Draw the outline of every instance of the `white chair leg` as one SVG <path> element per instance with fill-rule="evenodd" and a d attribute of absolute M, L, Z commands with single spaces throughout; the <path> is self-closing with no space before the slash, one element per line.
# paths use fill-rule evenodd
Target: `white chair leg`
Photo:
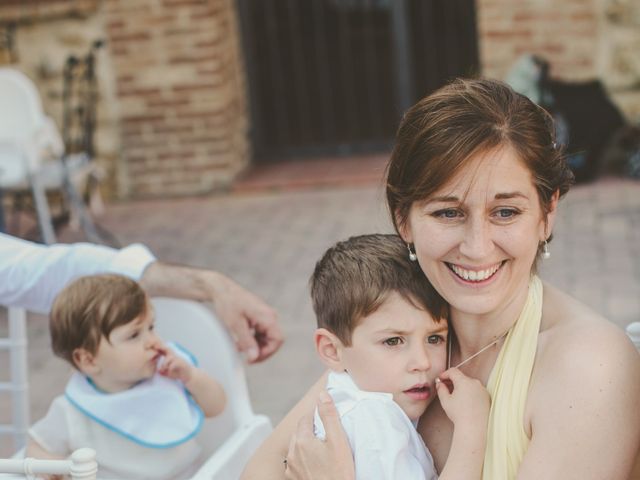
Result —
<path fill-rule="evenodd" d="M 42 239 L 45 244 L 52 244 L 56 242 L 56 238 L 46 195 L 46 193 L 37 175 L 30 175 L 30 181 L 40 229 L 42 235 Z"/>
<path fill-rule="evenodd" d="M 29 478 L 42 475 L 70 475 L 71 480 L 96 480 L 98 468 L 96 460 L 96 452 L 92 449 L 86 448 L 82 448 L 73 452 L 69 458 L 64 460 L 47 460 L 31 458 L 17 459 L 0 459 L 0 473 L 22 474 Z"/>
<path fill-rule="evenodd" d="M 10 353 L 10 370 L 12 390 L 12 418 L 14 442 L 14 446 L 16 451 L 22 448 L 26 445 L 27 430 L 30 422 L 29 418 L 27 346 L 26 323 L 26 313 L 24 309 L 10 308 L 8 312 L 9 327 Z"/>

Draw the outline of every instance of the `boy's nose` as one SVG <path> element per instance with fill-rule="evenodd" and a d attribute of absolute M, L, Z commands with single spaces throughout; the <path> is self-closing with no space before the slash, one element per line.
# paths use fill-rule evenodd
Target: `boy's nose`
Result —
<path fill-rule="evenodd" d="M 421 371 L 428 370 L 431 365 L 430 359 L 425 347 L 423 346 L 417 346 L 412 353 L 412 358 L 409 366 L 411 371 Z"/>

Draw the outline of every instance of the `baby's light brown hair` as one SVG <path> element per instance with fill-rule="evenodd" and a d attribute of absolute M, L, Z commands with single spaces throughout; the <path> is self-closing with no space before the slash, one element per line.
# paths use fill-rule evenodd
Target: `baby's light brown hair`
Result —
<path fill-rule="evenodd" d="M 345 346 L 350 346 L 352 333 L 362 319 L 376 311 L 382 304 L 390 293 L 396 292 L 415 306 L 428 312 L 436 322 L 448 318 L 448 305 L 434 289 L 416 262 L 409 260 L 407 247 L 400 237 L 394 234 L 370 234 L 352 237 L 331 247 L 317 263 L 310 280 L 311 297 L 319 328 L 325 328 L 337 336 Z"/>
<path fill-rule="evenodd" d="M 77 367 L 73 359 L 73 351 L 81 347 L 93 355 L 97 353 L 102 336 L 109 342 L 110 333 L 116 328 L 127 324 L 147 311 L 147 297 L 144 291 L 136 281 L 120 275 L 110 274 L 101 274 L 79 278 L 63 289 L 55 299 L 50 315 L 50 330 L 53 353 Z"/>

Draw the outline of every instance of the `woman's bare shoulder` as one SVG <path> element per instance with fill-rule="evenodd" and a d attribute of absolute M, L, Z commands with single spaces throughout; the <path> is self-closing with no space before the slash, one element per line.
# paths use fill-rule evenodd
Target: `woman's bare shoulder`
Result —
<path fill-rule="evenodd" d="M 571 465 L 572 472 L 621 471 L 619 476 L 611 475 L 606 478 L 622 478 L 632 463 L 640 435 L 640 412 L 637 408 L 640 398 L 640 355 L 622 329 L 607 320 L 583 304 L 567 295 L 545 285 L 542 323 L 525 415 L 525 427 L 531 438 L 531 445 L 520 472 L 522 478 L 540 478 L 540 465 L 547 465 L 549 471 L 562 471 L 562 465 Z M 600 454 L 611 447 L 610 438 L 616 438 L 616 451 L 607 453 L 607 460 L 603 461 Z M 593 478 L 588 475 L 581 478 Z"/>
<path fill-rule="evenodd" d="M 592 341 L 601 345 L 605 339 L 601 335 L 605 335 L 608 341 L 630 343 L 622 329 L 614 324 L 585 304 L 552 286 L 544 284 L 544 299 L 540 332 L 543 344 L 557 345 L 564 349 L 584 346 L 586 341 L 592 348 L 598 345 L 591 345 Z"/>
<path fill-rule="evenodd" d="M 640 356 L 630 340 L 622 329 L 580 302 L 552 287 L 545 285 L 545 297 L 543 307 L 543 317 L 527 409 L 529 419 L 533 419 L 540 411 L 545 418 L 545 411 L 553 404 L 563 403 L 567 405 L 573 404 L 577 398 L 590 396 L 593 400 L 606 391 L 610 394 L 609 401 L 615 403 L 625 395 L 630 396 L 640 403 Z"/>

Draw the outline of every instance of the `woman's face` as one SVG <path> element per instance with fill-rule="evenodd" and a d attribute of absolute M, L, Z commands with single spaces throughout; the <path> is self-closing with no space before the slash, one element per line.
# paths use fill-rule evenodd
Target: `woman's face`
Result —
<path fill-rule="evenodd" d="M 483 315 L 500 310 L 527 285 L 540 242 L 547 238 L 553 225 L 557 200 L 553 201 L 546 225 L 535 186 L 529 170 L 511 147 L 500 147 L 472 157 L 458 174 L 447 184 L 423 201 L 414 203 L 401 233 L 406 242 L 413 243 L 422 269 L 435 288 L 450 304 L 452 309 L 471 314 Z"/>

